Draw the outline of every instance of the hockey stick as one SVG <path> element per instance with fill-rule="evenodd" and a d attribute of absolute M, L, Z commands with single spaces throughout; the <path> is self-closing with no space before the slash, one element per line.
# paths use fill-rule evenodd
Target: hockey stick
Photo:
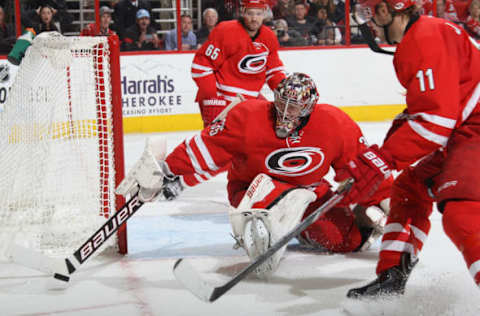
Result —
<path fill-rule="evenodd" d="M 138 194 L 138 190 L 122 207 L 91 236 L 73 253 L 73 256 L 65 258 L 65 264 L 69 275 L 75 272 L 81 264 L 82 264 L 102 246 L 130 217 L 134 215 L 139 208 L 145 203 L 139 200 Z M 70 278 L 69 276 L 56 272 L 53 277 L 62 281 L 68 282 Z"/>
<path fill-rule="evenodd" d="M 134 215 L 139 208 L 144 204 L 138 197 L 138 191 L 107 221 L 92 235 L 70 256 L 66 257 L 65 260 L 48 257 L 41 253 L 15 244 L 11 245 L 7 255 L 11 260 L 24 266 L 48 273 L 53 273 L 53 277 L 58 280 L 65 282 L 69 282 L 71 275 L 107 241 L 130 217 Z"/>
<path fill-rule="evenodd" d="M 212 124 L 216 123 L 224 119 L 227 115 L 230 110 L 238 104 L 244 101 L 245 101 L 245 99 L 242 95 L 238 94 L 237 93 L 237 97 L 227 106 L 219 113 L 211 123 Z"/>
<path fill-rule="evenodd" d="M 173 268 L 174 274 L 177 280 L 183 284 L 189 291 L 200 299 L 206 302 L 213 302 L 223 295 L 269 258 L 277 251 L 284 246 L 293 238 L 303 231 L 314 222 L 323 214 L 329 210 L 342 200 L 353 184 L 353 179 L 347 179 L 337 190 L 334 195 L 302 221 L 287 234 L 269 248 L 266 252 L 259 256 L 251 263 L 227 282 L 220 286 L 214 286 L 203 280 L 191 265 L 182 258 L 177 260 Z"/>
<path fill-rule="evenodd" d="M 375 40 L 371 30 L 367 23 L 363 23 L 358 26 L 362 35 L 370 49 L 375 52 L 390 55 L 394 55 L 394 52 L 383 49 L 379 46 Z"/>

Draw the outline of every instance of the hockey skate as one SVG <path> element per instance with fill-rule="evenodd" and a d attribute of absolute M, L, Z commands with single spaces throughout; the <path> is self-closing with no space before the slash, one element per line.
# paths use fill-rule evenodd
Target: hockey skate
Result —
<path fill-rule="evenodd" d="M 391 268 L 386 270 L 379 275 L 377 279 L 363 287 L 351 289 L 347 292 L 347 297 L 352 298 L 374 298 L 382 296 L 387 296 L 404 295 L 406 283 L 411 272 L 414 267 L 418 262 L 418 258 L 412 259 L 410 253 L 402 253 L 400 265 Z"/>

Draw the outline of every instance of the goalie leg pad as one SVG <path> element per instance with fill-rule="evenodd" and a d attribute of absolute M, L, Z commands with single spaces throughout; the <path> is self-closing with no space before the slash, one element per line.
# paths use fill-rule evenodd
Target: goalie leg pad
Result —
<path fill-rule="evenodd" d="M 240 207 L 255 206 L 259 203 L 264 203 L 265 199 L 260 202 L 255 201 L 255 194 L 248 195 L 248 190 L 244 198 L 240 204 L 239 208 L 235 209 L 230 212 L 230 218 L 235 239 L 246 251 L 252 261 L 259 255 L 265 252 L 270 246 L 281 238 L 297 225 L 302 218 L 305 210 L 310 203 L 316 199 L 316 194 L 306 189 L 297 188 L 291 190 L 276 192 L 273 199 L 274 204 L 270 203 L 269 209 L 259 208 L 244 209 Z M 286 246 L 278 251 L 267 261 L 257 268 L 256 272 L 258 277 L 263 278 L 268 278 L 276 270 L 286 248 Z M 272 181 L 268 176 L 269 180 L 263 183 L 269 185 L 271 189 L 263 191 L 263 194 L 268 190 L 270 194 L 275 191 L 276 185 L 278 181 Z M 260 187 L 260 191 L 265 188 Z M 267 192 L 267 199 L 269 195 Z"/>
<path fill-rule="evenodd" d="M 166 153 L 166 141 L 164 137 L 158 137 L 154 138 L 147 138 L 144 152 L 140 158 L 130 170 L 125 178 L 116 189 L 116 193 L 125 196 L 134 193 L 139 187 L 140 189 L 139 198 L 144 202 L 152 201 L 159 193 L 162 187 L 165 174 L 163 163 Z"/>

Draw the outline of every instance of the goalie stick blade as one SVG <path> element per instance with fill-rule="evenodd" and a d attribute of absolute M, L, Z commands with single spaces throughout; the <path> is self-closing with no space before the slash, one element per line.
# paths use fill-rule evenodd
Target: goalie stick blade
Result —
<path fill-rule="evenodd" d="M 63 259 L 56 259 L 48 257 L 42 253 L 16 244 L 12 244 L 9 248 L 7 255 L 8 258 L 13 262 L 32 269 L 49 274 L 53 275 L 57 271 L 61 271 L 65 270 L 66 275 L 67 272 L 63 263 Z"/>
<path fill-rule="evenodd" d="M 270 257 L 277 251 L 284 246 L 293 238 L 299 234 L 315 221 L 323 214 L 340 202 L 353 185 L 353 179 L 347 179 L 338 187 L 334 195 L 325 202 L 296 226 L 288 233 L 271 246 L 267 251 L 259 256 L 227 282 L 223 285 L 216 287 L 201 279 L 200 275 L 193 269 L 194 268 L 183 259 L 178 259 L 173 268 L 174 275 L 189 291 L 202 300 L 206 302 L 213 302 L 222 296 L 247 276 Z"/>
<path fill-rule="evenodd" d="M 173 270 L 174 275 L 177 280 L 187 289 L 199 299 L 205 302 L 212 302 L 211 298 L 216 288 L 207 282 L 200 278 L 199 273 L 184 259 L 178 259 L 174 265 Z"/>

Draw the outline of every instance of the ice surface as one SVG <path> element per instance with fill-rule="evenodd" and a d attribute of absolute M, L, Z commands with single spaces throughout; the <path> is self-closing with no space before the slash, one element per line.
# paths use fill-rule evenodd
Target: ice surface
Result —
<path fill-rule="evenodd" d="M 51 277 L 43 273 L 10 263 L 0 261 L 0 315 L 233 315 L 345 315 L 426 316 L 453 315 L 472 316 L 480 315 L 480 292 L 472 280 L 460 254 L 441 230 L 441 214 L 434 213 L 431 232 L 403 297 L 380 301 L 354 301 L 344 297 L 349 288 L 363 285 L 373 279 L 377 255 L 376 250 L 346 255 L 333 255 L 302 250 L 291 244 L 279 269 L 273 278 L 267 282 L 250 278 L 240 283 L 229 292 L 212 304 L 202 302 L 187 291 L 176 281 L 171 270 L 176 258 L 187 257 L 207 281 L 222 284 L 248 264 L 248 260 L 241 250 L 234 250 L 227 215 L 228 205 L 225 188 L 226 179 L 224 174 L 209 182 L 185 191 L 178 201 L 153 203 L 143 207 L 129 222 L 129 256 L 98 258 L 82 267 L 73 277 L 68 289 L 61 291 L 49 289 Z M 132 166 L 143 150 L 145 135 L 127 135 L 125 140 L 126 169 Z M 370 143 L 381 142 L 388 127 L 387 123 L 365 123 L 360 125 Z M 166 133 L 169 149 L 193 133 Z"/>

